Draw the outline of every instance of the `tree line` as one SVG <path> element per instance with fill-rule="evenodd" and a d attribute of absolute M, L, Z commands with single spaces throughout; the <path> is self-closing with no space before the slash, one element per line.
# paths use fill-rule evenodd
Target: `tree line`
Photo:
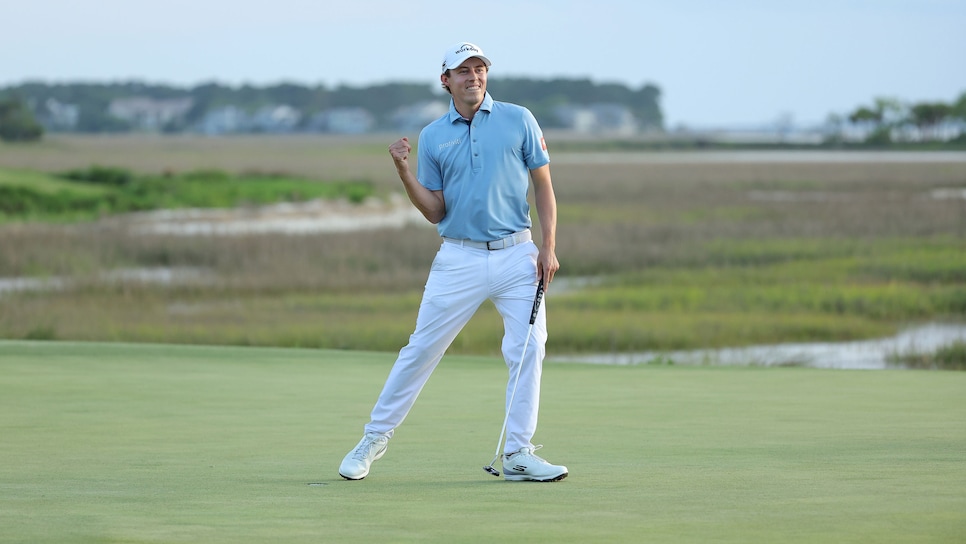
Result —
<path fill-rule="evenodd" d="M 896 99 L 881 97 L 874 99 L 871 105 L 861 105 L 844 117 L 833 114 L 829 118 L 829 125 L 841 127 L 846 119 L 852 126 L 865 127 L 867 134 L 864 141 L 871 144 L 887 144 L 914 138 L 920 141 L 947 141 L 953 139 L 966 142 L 966 92 L 962 92 L 958 99 L 951 103 L 937 102 L 904 103 Z"/>
<path fill-rule="evenodd" d="M 412 104 L 449 100 L 437 86 L 412 83 L 390 83 L 368 86 L 341 85 L 333 88 L 286 83 L 261 86 L 248 85 L 232 86 L 216 83 L 206 83 L 188 88 L 132 81 L 116 83 L 70 83 L 54 84 L 31 82 L 0 88 L 0 102 L 19 111 L 18 115 L 30 114 L 48 130 L 89 133 L 130 131 L 138 128 L 111 112 L 111 104 L 120 99 L 137 97 L 158 101 L 186 100 L 191 106 L 158 129 L 168 132 L 182 132 L 197 124 L 210 112 L 229 106 L 248 112 L 272 105 L 284 105 L 300 112 L 303 122 L 316 113 L 343 108 L 359 108 L 373 115 L 376 129 L 388 127 L 393 113 Z M 561 105 L 583 106 L 605 103 L 623 106 L 635 118 L 638 128 L 661 130 L 664 120 L 659 103 L 661 90 L 647 83 L 636 90 L 620 84 L 599 84 L 587 79 L 566 79 L 536 80 L 518 79 L 490 79 L 489 90 L 496 99 L 519 103 L 528 107 L 545 128 L 556 128 L 563 124 L 556 112 Z"/>
<path fill-rule="evenodd" d="M 207 83 L 188 88 L 132 81 L 116 83 L 73 83 L 53 84 L 30 82 L 0 88 L 0 139 L 7 141 L 30 141 L 40 139 L 45 130 L 93 133 L 139 130 L 131 121 L 112 115 L 111 104 L 120 99 L 145 98 L 158 101 L 186 100 L 184 110 L 155 129 L 166 132 L 189 131 L 211 112 L 228 106 L 251 112 L 265 106 L 283 104 L 302 113 L 303 125 L 315 113 L 347 108 L 358 108 L 370 113 L 374 119 L 374 128 L 391 128 L 393 113 L 413 104 L 449 99 L 438 87 L 414 83 L 390 83 L 368 86 L 313 86 L 285 83 L 262 86 Z M 490 80 L 489 89 L 496 99 L 527 105 L 544 128 L 569 128 L 560 113 L 562 108 L 605 104 L 618 106 L 632 117 L 637 130 L 659 132 L 664 130 L 664 117 L 660 106 L 661 90 L 650 83 L 634 89 L 621 84 L 595 83 L 588 79 L 550 79 L 507 78 Z M 966 141 L 966 95 L 965 91 L 952 103 L 936 102 L 905 103 L 900 100 L 880 97 L 845 114 L 831 113 L 826 122 L 827 144 L 848 140 L 848 129 L 855 129 L 866 144 L 881 145 L 904 141 Z"/>

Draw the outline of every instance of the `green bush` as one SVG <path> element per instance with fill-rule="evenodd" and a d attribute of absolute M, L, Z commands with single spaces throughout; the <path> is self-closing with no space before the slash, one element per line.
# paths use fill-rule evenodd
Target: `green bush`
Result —
<path fill-rule="evenodd" d="M 183 179 L 193 181 L 228 181 L 232 179 L 232 175 L 222 170 L 212 169 L 204 169 L 187 172 L 179 176 Z"/>
<path fill-rule="evenodd" d="M 80 195 L 66 191 L 59 191 L 55 193 L 45 193 L 36 191 L 27 187 L 15 186 L 0 186 L 0 213 L 13 217 L 19 217 L 86 214 L 97 212 L 107 207 L 108 211 L 115 206 L 115 198 L 87 195 Z"/>
<path fill-rule="evenodd" d="M 0 186 L 0 212 L 10 215 L 22 215 L 29 214 L 40 206 L 40 199 L 41 195 L 25 187 L 9 186 Z"/>
<path fill-rule="evenodd" d="M 371 197 L 374 191 L 373 188 L 370 184 L 364 182 L 346 183 L 343 190 L 349 201 L 356 204 L 362 203 L 366 198 Z"/>
<path fill-rule="evenodd" d="M 70 180 L 112 186 L 123 186 L 129 184 L 134 178 L 133 173 L 128 170 L 122 168 L 94 165 L 86 169 L 76 169 L 65 172 L 59 176 Z"/>
<path fill-rule="evenodd" d="M 39 140 L 43 134 L 43 128 L 35 120 L 32 113 L 23 101 L 17 98 L 0 99 L 0 140 L 16 142 L 26 142 Z"/>
<path fill-rule="evenodd" d="M 28 331 L 24 336 L 24 340 L 43 341 L 51 341 L 57 339 L 56 329 L 54 327 L 47 325 L 40 325 Z"/>

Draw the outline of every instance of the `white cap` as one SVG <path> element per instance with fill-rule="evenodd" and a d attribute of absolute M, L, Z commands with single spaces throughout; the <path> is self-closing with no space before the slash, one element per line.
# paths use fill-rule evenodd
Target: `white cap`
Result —
<path fill-rule="evenodd" d="M 460 42 L 448 48 L 444 56 L 442 67 L 442 74 L 448 70 L 457 68 L 468 59 L 474 57 L 480 58 L 484 62 L 487 67 L 491 66 L 491 62 L 484 54 L 481 48 L 469 42 Z"/>

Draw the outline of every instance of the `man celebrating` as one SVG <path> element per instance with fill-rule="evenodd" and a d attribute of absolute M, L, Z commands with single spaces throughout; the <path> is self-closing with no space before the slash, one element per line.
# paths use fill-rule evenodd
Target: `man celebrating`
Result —
<path fill-rule="evenodd" d="M 440 82 L 452 96 L 450 112 L 423 128 L 418 141 L 418 177 L 409 170 L 410 142 L 404 137 L 388 146 L 398 174 L 412 203 L 437 229 L 443 241 L 434 260 L 419 309 L 415 330 L 408 344 L 400 352 L 373 409 L 361 442 L 345 456 L 339 471 L 344 478 L 355 481 L 367 477 L 372 462 L 383 456 L 396 427 L 402 423 L 446 350 L 480 305 L 489 298 L 503 318 L 505 331 L 501 348 L 510 373 L 506 393 L 506 440 L 503 457 L 504 477 L 511 481 L 558 481 L 569 475 L 566 467 L 551 464 L 533 453 L 538 447 L 530 443 L 537 426 L 542 366 L 547 336 L 545 306 L 540 308 L 533 327 L 528 327 L 537 281 L 549 285 L 560 265 L 555 254 L 556 202 L 551 180 L 548 154 L 541 130 L 530 111 L 518 105 L 494 101 L 486 90 L 488 70 L 492 63 L 478 46 L 463 41 L 445 51 Z M 541 247 L 532 242 L 530 211 L 527 196 L 531 179 L 541 232 Z M 520 360 L 525 345 L 533 346 Z"/>

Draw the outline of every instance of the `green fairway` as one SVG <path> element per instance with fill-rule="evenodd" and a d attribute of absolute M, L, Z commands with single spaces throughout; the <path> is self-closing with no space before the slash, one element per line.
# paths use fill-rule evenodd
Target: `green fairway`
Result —
<path fill-rule="evenodd" d="M 0 341 L 0 542 L 210 542 L 822 542 L 966 542 L 966 373 L 913 371 L 835 371 L 792 368 L 625 367 L 555 364 L 545 366 L 541 424 L 534 441 L 547 445 L 539 454 L 570 469 L 570 478 L 553 484 L 509 483 L 485 474 L 501 424 L 506 368 L 498 358 L 447 356 L 370 476 L 359 482 L 345 482 L 336 474 L 341 458 L 356 443 L 395 354 L 290 349 Z"/>

